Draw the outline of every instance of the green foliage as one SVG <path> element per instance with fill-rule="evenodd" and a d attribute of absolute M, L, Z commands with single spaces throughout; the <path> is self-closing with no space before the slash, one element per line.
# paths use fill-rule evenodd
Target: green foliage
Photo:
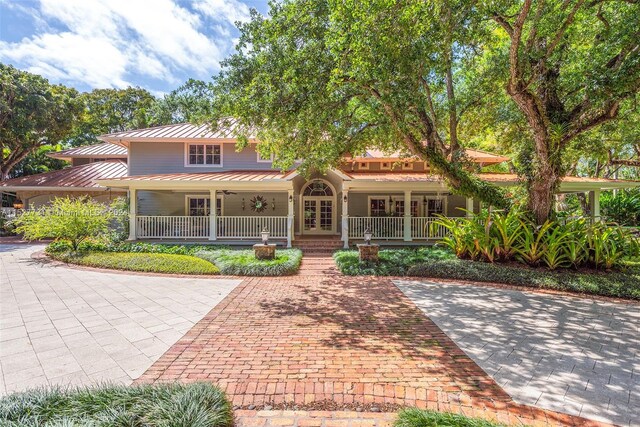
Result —
<path fill-rule="evenodd" d="M 606 220 L 618 223 L 623 226 L 640 226 L 640 189 L 636 188 L 634 189 L 619 191 L 616 196 L 612 191 L 604 192 L 601 196 L 600 202 L 601 214 Z"/>
<path fill-rule="evenodd" d="M 435 261 L 416 265 L 407 272 L 408 276 L 439 278 L 482 282 L 497 283 L 538 288 L 624 298 L 640 300 L 640 268 L 633 267 L 628 264 L 625 270 L 602 273 L 583 273 L 570 270 L 557 270 L 553 271 L 501 264 L 495 264 L 466 260 L 453 259 L 455 260 Z"/>
<path fill-rule="evenodd" d="M 203 259 L 188 255 L 179 255 L 160 253 L 129 253 L 107 252 L 57 252 L 49 251 L 48 254 L 54 258 L 68 263 L 94 267 L 130 271 L 164 273 L 197 275 L 204 274 L 212 275 L 219 274 L 219 269 L 211 263 Z"/>
<path fill-rule="evenodd" d="M 108 208 L 88 197 L 74 199 L 67 198 L 55 198 L 49 205 L 36 210 L 29 210 L 20 215 L 13 221 L 16 227 L 16 232 L 24 234 L 24 238 L 28 240 L 35 240 L 47 238 L 60 239 L 69 241 L 73 250 L 78 250 L 80 244 L 88 238 L 98 236 L 107 232 L 112 213 Z"/>
<path fill-rule="evenodd" d="M 9 65 L 0 64 L 0 180 L 8 178 L 13 168 L 28 155 L 42 146 L 56 144 L 69 134 L 82 110 L 82 104 L 78 99 L 77 91 L 61 85 L 51 85 L 44 77 L 19 70 Z"/>
<path fill-rule="evenodd" d="M 514 209 L 507 213 L 499 212 L 485 212 L 481 214 L 472 214 L 466 218 L 454 218 L 440 217 L 432 226 L 445 228 L 449 234 L 439 243 L 453 250 L 458 258 L 490 262 L 502 262 L 519 261 L 532 266 L 545 265 L 548 269 L 590 267 L 610 269 L 619 266 L 624 258 L 638 256 L 640 243 L 631 233 L 614 224 L 607 224 L 599 222 L 591 224 L 585 219 L 547 221 L 541 225 L 537 225 L 524 214 Z"/>
<path fill-rule="evenodd" d="M 423 410 L 413 408 L 409 409 L 405 409 L 399 412 L 398 417 L 395 423 L 395 427 L 486 427 L 500 427 L 505 425 L 475 418 L 469 418 L 462 415 L 444 412 L 439 412 L 428 410 Z"/>
<path fill-rule="evenodd" d="M 280 249 L 276 250 L 276 257 L 272 260 L 257 260 L 252 249 L 241 250 L 227 249 L 214 249 L 195 251 L 196 256 L 211 262 L 219 268 L 222 274 L 229 275 L 254 276 L 282 276 L 295 274 L 299 269 L 302 259 L 302 252 L 298 249 Z"/>
<path fill-rule="evenodd" d="M 125 242 L 112 240 L 106 237 L 88 239 L 79 244 L 78 248 L 78 252 L 85 252 L 89 251 L 102 252 L 148 253 L 156 253 L 180 255 L 193 255 L 197 252 L 204 250 L 219 249 L 225 248 L 225 246 L 217 245 L 183 244 L 166 244 L 139 242 Z M 70 243 L 63 240 L 50 243 L 45 250 L 51 253 L 70 251 L 72 250 Z"/>
<path fill-rule="evenodd" d="M 379 262 L 360 262 L 358 252 L 351 250 L 345 250 L 336 252 L 333 257 L 342 274 L 353 276 L 358 275 L 391 276 L 401 276 L 405 275 L 410 267 L 420 263 L 432 260 L 439 260 L 452 259 L 454 256 L 450 251 L 439 248 L 429 247 L 422 247 L 415 249 L 388 249 L 379 251 Z"/>
<path fill-rule="evenodd" d="M 172 91 L 157 102 L 152 109 L 155 120 L 164 123 L 178 122 L 201 123 L 213 108 L 213 92 L 212 83 L 202 81 L 200 80 L 190 79 L 178 88 Z"/>
<path fill-rule="evenodd" d="M 0 399 L 0 424 L 20 427 L 53 426 L 84 426 L 155 427 L 178 426 L 203 427 L 231 427 L 233 423 L 233 416 L 230 404 L 221 390 L 211 383 L 198 382 L 189 384 L 168 383 L 127 386 L 113 385 L 105 385 L 83 388 L 62 388 L 36 389 L 9 395 Z"/>
<path fill-rule="evenodd" d="M 223 70 L 216 80 L 214 103 L 210 118 L 214 126 L 229 124 L 228 116 L 237 119 L 236 135 L 244 144 L 255 131 L 265 151 L 275 154 L 275 167 L 288 168 L 298 159 L 303 159 L 299 171 L 323 170 L 339 164 L 344 153 L 361 154 L 368 148 L 376 147 L 388 152 L 399 150 L 404 154 L 417 156 L 429 162 L 433 171 L 440 173 L 456 192 L 482 199 L 495 206 L 508 206 L 502 190 L 473 176 L 457 134 L 461 123 L 469 124 L 469 133 L 476 125 L 462 121 L 461 116 L 478 107 L 491 92 L 485 83 L 482 55 L 485 46 L 494 42 L 493 33 L 472 3 L 465 0 L 442 2 L 407 1 L 390 3 L 384 0 L 348 1 L 320 0 L 289 0 L 271 3 L 268 18 L 254 11 L 250 21 L 241 25 L 236 53 L 223 62 Z"/>

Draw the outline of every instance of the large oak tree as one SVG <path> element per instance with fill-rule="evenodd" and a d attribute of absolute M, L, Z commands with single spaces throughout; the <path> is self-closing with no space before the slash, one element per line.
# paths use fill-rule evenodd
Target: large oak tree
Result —
<path fill-rule="evenodd" d="M 508 35 L 508 70 L 506 90 L 526 119 L 532 154 L 526 176 L 529 193 L 529 207 L 539 223 L 546 220 L 553 211 L 553 195 L 567 170 L 566 153 L 578 137 L 617 117 L 623 101 L 637 95 L 640 85 L 640 4 L 633 0 L 508 0 L 485 4 L 488 13 Z"/>
<path fill-rule="evenodd" d="M 483 200 L 495 206 L 509 206 L 501 190 L 479 179 L 468 170 L 470 166 L 465 156 L 465 143 L 458 138 L 461 117 L 480 103 L 487 94 L 482 78 L 468 79 L 469 74 L 478 76 L 483 73 L 482 46 L 492 37 L 487 20 L 482 20 L 471 2 L 464 0 L 446 0 L 442 2 L 370 0 L 287 0 L 281 3 L 272 2 L 267 18 L 254 11 L 250 21 L 240 26 L 241 37 L 236 51 L 224 64 L 222 74 L 217 78 L 215 106 L 212 123 L 225 123 L 224 116 L 231 116 L 239 120 L 238 135 L 243 140 L 255 129 L 265 148 L 275 154 L 277 166 L 290 167 L 296 159 L 303 159 L 302 170 L 323 169 L 337 164 L 345 153 L 358 154 L 370 146 L 417 156 L 427 161 L 433 170 L 443 176 L 451 188 L 459 194 Z"/>

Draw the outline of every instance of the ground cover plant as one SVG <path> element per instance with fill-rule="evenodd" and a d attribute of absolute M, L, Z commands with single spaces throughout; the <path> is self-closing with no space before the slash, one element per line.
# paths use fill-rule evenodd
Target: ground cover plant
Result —
<path fill-rule="evenodd" d="M 186 244 L 151 243 L 143 242 L 129 242 L 110 239 L 108 235 L 103 237 L 91 238 L 84 241 L 78 245 L 77 252 L 84 252 L 90 251 L 99 252 L 113 252 L 136 253 L 158 253 L 182 255 L 192 255 L 202 250 L 227 248 L 221 245 Z M 47 248 L 47 252 L 59 252 L 72 251 L 73 249 L 67 240 L 58 240 L 49 244 Z"/>
<path fill-rule="evenodd" d="M 262 260 L 256 259 L 253 249 L 238 250 L 230 249 L 204 249 L 195 253 L 195 256 L 199 257 L 212 263 L 219 268 L 222 274 L 229 275 L 256 276 L 282 276 L 295 274 L 299 269 L 302 258 L 302 252 L 298 249 L 280 249 L 276 250 L 276 257 L 272 260 Z"/>
<path fill-rule="evenodd" d="M 337 266 L 343 274 L 349 275 L 401 276 L 406 275 L 409 268 L 420 263 L 435 260 L 443 260 L 456 258 L 447 248 L 424 247 L 419 248 L 382 249 L 379 253 L 379 262 L 360 262 L 358 252 L 353 250 L 345 250 L 336 252 L 333 256 Z"/>
<path fill-rule="evenodd" d="M 220 270 L 210 262 L 194 256 L 160 253 L 129 253 L 107 252 L 53 252 L 46 252 L 53 258 L 68 263 L 94 267 L 129 271 L 163 273 L 197 275 L 206 274 L 210 275 L 219 274 Z"/>
<path fill-rule="evenodd" d="M 438 412 L 429 410 L 407 409 L 400 412 L 395 423 L 395 427 L 434 427 L 438 426 L 455 427 L 499 427 L 504 425 L 481 419 L 475 418 L 469 418 L 461 415 L 444 412 Z"/>
<path fill-rule="evenodd" d="M 9 395 L 0 399 L 0 425 L 9 425 L 19 427 L 54 426 L 123 426 L 150 427 L 173 426 L 210 427 L 229 427 L 233 425 L 233 417 L 230 405 L 222 391 L 210 383 L 194 383 L 190 384 L 164 383 L 165 384 L 125 386 L 107 385 L 84 388 L 64 388 L 37 389 Z"/>

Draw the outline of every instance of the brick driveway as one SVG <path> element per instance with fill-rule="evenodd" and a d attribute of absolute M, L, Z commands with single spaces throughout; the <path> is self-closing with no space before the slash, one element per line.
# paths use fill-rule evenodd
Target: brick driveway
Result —
<path fill-rule="evenodd" d="M 391 404 L 422 407 L 494 418 L 509 422 L 589 425 L 588 421 L 515 404 L 507 394 L 467 356 L 388 279 L 358 278 L 301 274 L 295 277 L 247 279 L 159 359 L 138 381 L 145 382 L 172 380 L 190 381 L 207 380 L 218 382 L 229 394 L 236 406 L 296 404 L 303 407 L 327 401 L 347 407 Z"/>
<path fill-rule="evenodd" d="M 106 380 L 128 384 L 136 378 L 238 284 L 240 280 L 216 279 L 176 278 L 97 272 L 43 264 L 30 259 L 30 254 L 45 247 L 41 245 L 0 244 L 0 394 L 36 386 L 57 384 L 68 385 L 88 384 Z"/>
<path fill-rule="evenodd" d="M 636 303 L 619 303 L 486 287 L 424 281 L 396 280 L 398 287 L 413 301 L 518 402 L 627 426 L 640 426 L 640 306 Z"/>

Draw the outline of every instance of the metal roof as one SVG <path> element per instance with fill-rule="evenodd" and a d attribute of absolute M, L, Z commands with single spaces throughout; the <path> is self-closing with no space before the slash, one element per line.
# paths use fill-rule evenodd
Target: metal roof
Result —
<path fill-rule="evenodd" d="M 381 150 L 373 149 L 367 149 L 364 156 L 356 156 L 354 160 L 373 160 L 378 161 L 382 160 L 395 161 L 402 159 L 415 159 L 415 156 L 402 156 L 400 152 L 398 151 L 387 153 Z M 473 149 L 465 150 L 467 156 L 473 161 L 477 163 L 489 163 L 493 164 L 511 160 L 509 158 L 504 156 Z"/>
<path fill-rule="evenodd" d="M 127 148 L 116 144 L 104 142 L 86 146 L 76 147 L 56 152 L 52 152 L 47 154 L 49 157 L 67 160 L 74 158 L 127 158 Z"/>
<path fill-rule="evenodd" d="M 173 141 L 217 139 L 230 140 L 235 140 L 236 137 L 235 132 L 240 129 L 240 125 L 236 119 L 223 119 L 220 123 L 217 129 L 213 131 L 210 124 L 197 125 L 188 123 L 173 124 L 129 131 L 118 132 L 99 136 L 98 138 L 103 141 L 110 142 L 145 141 Z M 255 138 L 254 132 L 250 132 L 249 139 Z"/>
<path fill-rule="evenodd" d="M 41 189 L 50 188 L 71 189 L 84 188 L 89 189 L 102 187 L 96 181 L 99 179 L 105 179 L 120 178 L 127 175 L 127 163 L 121 160 L 105 160 L 107 161 L 94 162 L 86 164 L 48 172 L 11 179 L 4 181 L 0 184 L 0 188 L 5 189 L 23 190 L 27 188 Z"/>
<path fill-rule="evenodd" d="M 238 182 L 257 182 L 277 180 L 283 180 L 286 175 L 279 171 L 263 170 L 258 171 L 244 170 L 233 170 L 235 171 L 212 172 L 190 173 L 150 174 L 152 175 L 125 176 L 114 179 L 111 181 L 168 181 L 173 182 L 178 181 L 185 182 L 183 181 L 192 182 L 196 181 L 203 182 L 233 181 Z"/>

